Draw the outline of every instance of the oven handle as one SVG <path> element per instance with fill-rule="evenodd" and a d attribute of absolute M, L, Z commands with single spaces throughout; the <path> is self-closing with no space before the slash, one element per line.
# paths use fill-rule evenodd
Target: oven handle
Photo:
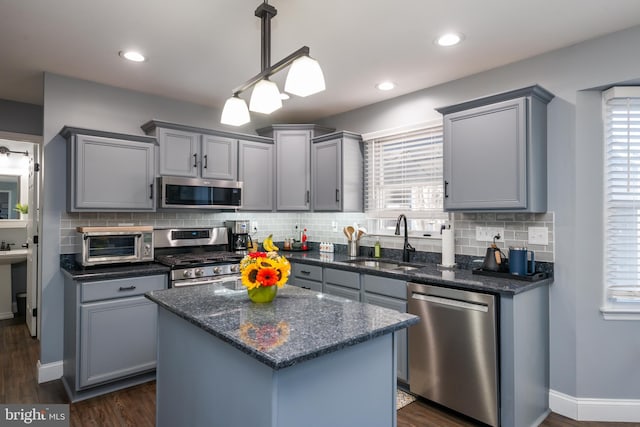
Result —
<path fill-rule="evenodd" d="M 173 287 L 187 286 L 204 285 L 213 284 L 221 282 L 224 282 L 229 280 L 229 276 L 225 279 L 210 279 L 199 281 L 183 281 L 185 280 L 174 281 L 172 284 Z M 236 280 L 240 280 L 240 276 L 239 275 Z"/>

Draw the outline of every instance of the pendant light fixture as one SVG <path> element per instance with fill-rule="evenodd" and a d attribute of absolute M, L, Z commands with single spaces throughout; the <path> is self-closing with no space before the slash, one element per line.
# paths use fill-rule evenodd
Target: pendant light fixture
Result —
<path fill-rule="evenodd" d="M 233 96 L 226 100 L 222 113 L 221 123 L 236 126 L 244 125 L 250 121 L 249 110 L 265 114 L 269 114 L 282 107 L 282 96 L 275 82 L 268 78 L 286 67 L 291 66 L 285 82 L 284 92 L 303 97 L 325 90 L 324 76 L 318 62 L 309 56 L 309 48 L 304 46 L 272 66 L 270 62 L 271 38 L 271 19 L 277 14 L 277 10 L 265 0 L 255 11 L 255 15 L 261 19 L 261 72 L 233 90 Z M 248 109 L 246 102 L 239 95 L 250 88 L 253 88 Z"/>

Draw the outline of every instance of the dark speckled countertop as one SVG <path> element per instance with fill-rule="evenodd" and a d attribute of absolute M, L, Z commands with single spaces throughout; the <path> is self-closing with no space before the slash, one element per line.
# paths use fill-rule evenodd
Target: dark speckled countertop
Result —
<path fill-rule="evenodd" d="M 354 258 L 338 253 L 322 253 L 314 251 L 304 252 L 280 252 L 292 262 L 297 262 L 350 271 L 381 276 L 418 283 L 439 285 L 469 290 L 508 295 L 512 295 L 552 283 L 552 277 L 532 282 L 510 278 L 495 277 L 473 274 L 471 270 L 463 269 L 444 269 L 433 263 L 407 264 L 417 268 L 409 271 L 371 267 L 353 263 Z M 379 261 L 385 261 L 383 258 L 379 259 L 362 257 L 356 258 Z M 397 260 L 386 260 L 393 262 Z"/>
<path fill-rule="evenodd" d="M 170 268 L 155 262 L 147 263 L 134 263 L 118 265 L 110 265 L 84 268 L 74 263 L 70 263 L 61 267 L 62 272 L 67 276 L 76 281 L 91 281 L 106 280 L 139 276 L 146 276 L 160 274 L 168 274 Z"/>
<path fill-rule="evenodd" d="M 307 290 L 287 285 L 280 289 L 274 301 L 266 304 L 251 303 L 245 290 L 233 291 L 217 285 L 204 285 L 148 292 L 146 297 L 173 313 L 226 342 L 270 367 L 277 370 L 339 350 L 407 327 L 418 322 L 419 318 L 412 315 Z"/>

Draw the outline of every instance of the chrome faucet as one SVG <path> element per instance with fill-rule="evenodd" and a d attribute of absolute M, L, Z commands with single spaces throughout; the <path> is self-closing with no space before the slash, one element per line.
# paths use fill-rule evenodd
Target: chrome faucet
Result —
<path fill-rule="evenodd" d="M 410 262 L 410 252 L 415 252 L 415 248 L 410 245 L 408 241 L 407 219 L 404 214 L 400 214 L 397 220 L 396 224 L 395 235 L 400 235 L 400 225 L 402 220 L 404 220 L 404 232 L 403 255 L 403 262 Z"/>

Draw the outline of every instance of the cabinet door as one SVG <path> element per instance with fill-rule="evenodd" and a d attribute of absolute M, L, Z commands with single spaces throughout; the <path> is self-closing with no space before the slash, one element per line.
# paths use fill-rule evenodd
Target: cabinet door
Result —
<path fill-rule="evenodd" d="M 200 134 L 184 131 L 169 129 L 159 129 L 158 134 L 158 142 L 160 147 L 159 164 L 159 175 L 168 175 L 190 177 L 198 177 L 198 148 L 200 141 Z"/>
<path fill-rule="evenodd" d="M 206 134 L 202 135 L 201 152 L 201 177 L 206 178 L 225 180 L 237 180 L 237 168 L 238 162 L 237 160 L 238 146 L 237 140 L 233 139 Z"/>
<path fill-rule="evenodd" d="M 342 179 L 342 139 L 335 139 L 333 140 L 312 144 L 312 189 L 313 211 L 341 211 L 343 198 Z"/>
<path fill-rule="evenodd" d="M 142 296 L 111 300 L 80 305 L 80 360 L 79 387 L 86 387 L 155 369 L 156 360 L 157 305 Z"/>
<path fill-rule="evenodd" d="M 408 351 L 407 330 L 404 329 L 399 331 L 395 332 L 397 355 L 397 376 L 400 381 L 408 382 Z M 407 305 L 406 301 L 369 293 L 365 292 L 363 302 L 398 311 L 404 313 L 407 311 Z"/>
<path fill-rule="evenodd" d="M 242 210 L 257 211 L 273 211 L 273 182 L 274 178 L 273 173 L 274 167 L 273 144 L 245 141 L 239 141 L 239 164 L 238 168 L 239 180 L 243 182 L 243 206 Z"/>
<path fill-rule="evenodd" d="M 275 131 L 276 157 L 276 210 L 281 211 L 310 211 L 310 147 L 311 131 L 303 130 Z"/>
<path fill-rule="evenodd" d="M 445 187 L 444 210 L 520 209 L 527 208 L 526 134 L 527 98 L 520 98 L 449 114 L 444 117 L 444 175 Z"/>
<path fill-rule="evenodd" d="M 153 211 L 155 206 L 153 186 L 154 174 L 154 145 L 149 143 L 85 135 L 76 135 L 72 164 L 73 172 L 72 194 L 71 211 L 94 210 L 128 211 L 141 210 Z"/>

